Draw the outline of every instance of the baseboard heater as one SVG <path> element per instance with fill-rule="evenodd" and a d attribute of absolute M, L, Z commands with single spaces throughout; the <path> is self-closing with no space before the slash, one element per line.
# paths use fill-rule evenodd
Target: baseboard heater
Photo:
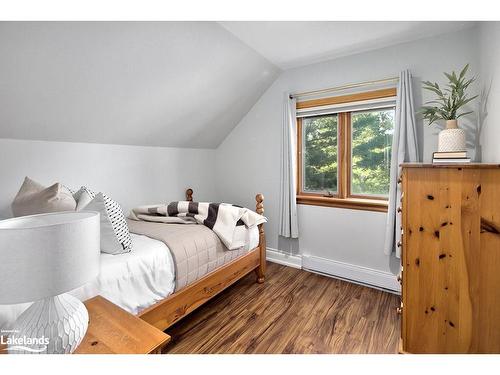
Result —
<path fill-rule="evenodd" d="M 308 255 L 302 255 L 302 269 L 307 271 L 334 278 L 373 288 L 395 294 L 401 294 L 400 284 L 394 274 L 364 267 Z"/>
<path fill-rule="evenodd" d="M 307 268 L 303 268 L 303 270 L 309 272 L 328 277 L 337 279 L 348 282 L 378 290 L 390 293 L 392 294 L 401 295 L 401 292 L 399 291 L 394 290 L 367 283 L 362 281 L 355 280 L 332 274 L 331 274 L 316 270 Z"/>

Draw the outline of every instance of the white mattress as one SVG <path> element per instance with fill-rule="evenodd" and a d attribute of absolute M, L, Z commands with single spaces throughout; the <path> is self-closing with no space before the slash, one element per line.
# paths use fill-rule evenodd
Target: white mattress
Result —
<path fill-rule="evenodd" d="M 132 234 L 133 248 L 131 252 L 117 255 L 113 255 L 101 253 L 101 267 L 99 276 L 93 281 L 69 293 L 82 301 L 100 295 L 133 314 L 137 313 L 170 295 L 175 290 L 175 268 L 170 251 L 163 242 L 140 235 Z M 13 305 L 0 305 L 0 329 L 10 329 L 17 318 L 32 303 Z M 247 250 L 255 248 L 259 242 L 259 235 L 257 227 L 248 231 Z"/>
<path fill-rule="evenodd" d="M 101 253 L 101 267 L 99 276 L 93 281 L 69 293 L 82 301 L 97 295 L 101 295 L 117 305 L 134 314 L 162 299 L 174 292 L 175 280 L 173 259 L 167 246 L 163 243 L 145 236 L 131 234 L 133 243 L 133 250 L 129 253 L 114 255 Z M 31 303 L 13 305 L 0 305 L 0 329 L 8 329 L 17 318 Z"/>

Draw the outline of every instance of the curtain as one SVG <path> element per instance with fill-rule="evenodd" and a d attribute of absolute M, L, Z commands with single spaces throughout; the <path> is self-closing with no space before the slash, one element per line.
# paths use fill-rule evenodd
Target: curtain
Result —
<path fill-rule="evenodd" d="M 400 73 L 397 95 L 395 119 L 395 127 L 393 137 L 391 160 L 389 199 L 384 252 L 388 255 L 394 253 L 399 259 L 401 250 L 396 244 L 400 240 L 401 226 L 401 215 L 397 213 L 397 208 L 400 204 L 401 192 L 401 185 L 397 183 L 401 173 L 400 164 L 404 162 L 415 162 L 419 161 L 419 156 L 417 134 L 411 79 L 411 74 L 409 70 L 405 70 Z"/>
<path fill-rule="evenodd" d="M 297 204 L 296 203 L 296 146 L 297 138 L 296 115 L 296 100 L 287 93 L 284 98 L 282 126 L 281 153 L 280 184 L 280 210 L 279 235 L 288 238 L 298 238 Z"/>

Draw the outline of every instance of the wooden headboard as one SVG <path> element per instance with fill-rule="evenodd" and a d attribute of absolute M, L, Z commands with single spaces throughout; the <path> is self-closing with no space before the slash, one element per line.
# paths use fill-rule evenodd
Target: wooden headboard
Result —
<path fill-rule="evenodd" d="M 190 188 L 189 187 L 186 191 L 186 200 L 191 202 L 192 200 L 193 202 L 193 190 Z"/>
<path fill-rule="evenodd" d="M 257 194 L 255 198 L 256 202 L 256 212 L 261 215 L 265 214 L 264 213 L 264 203 L 263 205 L 264 198 L 263 194 L 259 193 L 260 194 Z M 193 190 L 192 188 L 188 188 L 185 193 L 186 197 L 186 201 L 192 202 L 193 200 Z"/>

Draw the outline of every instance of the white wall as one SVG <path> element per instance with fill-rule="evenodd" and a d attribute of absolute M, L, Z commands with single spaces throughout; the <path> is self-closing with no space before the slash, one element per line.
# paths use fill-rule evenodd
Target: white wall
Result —
<path fill-rule="evenodd" d="M 279 74 L 280 70 L 216 22 L 137 22 L 87 21 L 83 22 L 0 22 L 0 138 L 173 147 L 216 148 Z"/>
<path fill-rule="evenodd" d="M 480 24 L 479 32 L 481 69 L 481 83 L 487 94 L 486 100 L 486 110 L 481 138 L 483 157 L 483 162 L 500 162 L 500 109 L 499 105 L 500 101 L 500 22 L 485 22 Z"/>
<path fill-rule="evenodd" d="M 215 150 L 170 148 L 58 142 L 34 141 L 0 139 L 0 217 L 11 217 L 10 205 L 26 175 L 45 185 L 59 182 L 76 189 L 83 185 L 105 193 L 119 202 L 126 213 L 136 205 L 151 204 L 183 199 L 186 187 L 194 188 L 195 198 L 201 200 L 214 200 Z"/>
<path fill-rule="evenodd" d="M 134 146 L 0 139 L 0 217 L 10 216 L 10 204 L 26 174 L 45 185 L 58 181 L 74 188 L 85 185 L 108 194 L 120 202 L 126 211 L 136 205 L 182 199 L 186 188 L 194 187 L 196 199 L 226 201 L 254 207 L 256 192 L 264 192 L 266 215 L 269 219 L 266 229 L 269 249 L 289 250 L 289 243 L 278 238 L 278 218 L 281 112 L 284 92 L 297 92 L 395 76 L 401 69 L 408 68 L 413 72 L 416 107 L 430 97 L 421 91 L 420 80 L 444 80 L 441 72 L 460 69 L 465 63 L 471 63 L 472 73 L 478 72 L 479 57 L 478 34 L 481 40 L 481 70 L 491 76 L 497 75 L 500 58 L 496 47 L 499 43 L 500 34 L 498 25 L 488 24 L 477 29 L 470 29 L 285 71 L 271 86 L 216 150 Z M 382 251 L 386 215 L 381 213 L 334 208 L 299 206 L 300 233 L 299 254 L 367 268 L 379 272 L 396 272 L 398 260 L 385 256 Z M 483 134 L 484 156 L 485 161 L 500 161 L 500 154 L 498 143 L 500 129 L 495 123 L 500 116 L 494 105 L 499 97 L 499 84 L 491 90 L 488 123 Z M 427 162 L 437 147 L 437 128 L 428 128 L 419 123 L 424 158 Z M 461 125 L 471 129 L 475 117 L 463 120 Z"/>
<path fill-rule="evenodd" d="M 429 96 L 421 90 L 421 80 L 443 81 L 442 72 L 459 69 L 469 62 L 473 73 L 477 68 L 477 29 L 470 29 L 346 57 L 285 71 L 264 94 L 245 117 L 219 147 L 216 154 L 217 178 L 217 191 L 219 198 L 250 206 L 254 204 L 253 197 L 257 191 L 265 195 L 265 208 L 269 221 L 267 228 L 268 248 L 283 249 L 283 245 L 278 236 L 278 211 L 280 160 L 280 133 L 283 96 L 285 92 L 298 92 L 396 76 L 403 68 L 408 68 L 413 72 L 416 107 L 421 106 L 423 96 L 426 101 Z M 383 254 L 383 236 L 386 214 L 343 209 L 299 206 L 300 253 L 342 262 L 383 272 L 396 272 L 398 261 Z M 419 122 L 425 160 L 430 160 L 432 153 L 437 147 L 437 129 L 425 127 Z M 461 125 L 470 126 L 470 119 L 466 119 Z"/>

